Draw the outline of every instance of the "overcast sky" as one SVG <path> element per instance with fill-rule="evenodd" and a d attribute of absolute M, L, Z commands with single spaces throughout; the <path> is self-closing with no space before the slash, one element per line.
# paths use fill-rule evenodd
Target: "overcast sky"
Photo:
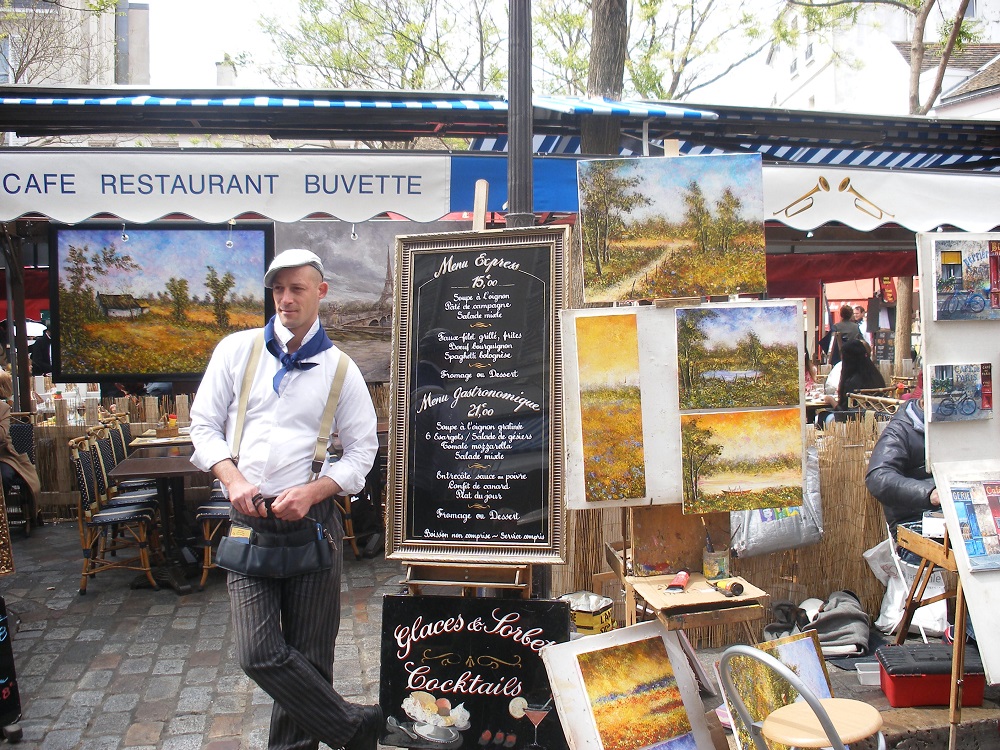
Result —
<path fill-rule="evenodd" d="M 150 85 L 154 87 L 214 87 L 216 83 L 216 64 L 227 53 L 234 57 L 245 51 L 257 55 L 269 48 L 269 43 L 257 24 L 257 19 L 263 14 L 277 14 L 282 8 L 294 10 L 298 3 L 285 0 L 147 0 L 150 14 Z M 258 74 L 251 70 L 240 71 L 237 83 L 241 86 L 270 85 Z"/>

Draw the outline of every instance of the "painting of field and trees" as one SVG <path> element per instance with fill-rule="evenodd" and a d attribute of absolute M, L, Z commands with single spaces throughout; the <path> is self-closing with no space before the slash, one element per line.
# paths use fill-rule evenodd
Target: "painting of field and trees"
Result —
<path fill-rule="evenodd" d="M 58 286 L 54 348 L 57 378 L 92 381 L 127 376 L 150 380 L 201 376 L 219 339 L 235 331 L 264 325 L 263 275 L 273 242 L 270 224 L 253 226 L 181 228 L 164 226 L 84 228 L 54 227 L 51 247 L 56 248 L 55 270 Z"/>
<path fill-rule="evenodd" d="M 586 497 L 588 502 L 604 501 L 643 497 L 646 493 L 645 464 L 639 371 L 639 353 L 636 315 L 609 315 L 581 316 L 576 318 L 577 355 L 580 387 Z"/>
<path fill-rule="evenodd" d="M 800 367 L 799 342 L 802 337 L 801 316 L 798 304 L 726 306 L 677 309 L 677 328 L 679 399 L 681 409 L 748 408 L 762 406 L 791 406 L 800 404 Z"/>
<path fill-rule="evenodd" d="M 653 637 L 580 654 L 578 661 L 592 714 L 604 750 L 636 750 L 653 747 L 669 750 L 696 750 L 692 727 L 662 637 Z"/>
<path fill-rule="evenodd" d="M 800 506 L 803 500 L 803 477 L 802 424 L 799 408 L 681 414 L 681 428 L 684 514 Z"/>
<path fill-rule="evenodd" d="M 788 681 L 778 676 L 773 670 L 757 661 L 743 656 L 735 656 L 731 663 L 731 673 L 734 686 L 744 702 L 751 717 L 756 721 L 761 721 L 776 709 L 793 702 L 800 696 Z M 813 630 L 757 644 L 756 648 L 775 657 L 786 666 L 820 699 L 833 697 L 828 674 L 822 657 L 817 632 Z M 744 750 L 754 750 L 755 746 L 749 732 L 733 707 L 729 705 L 734 734 L 738 746 Z M 768 746 L 773 750 L 781 750 L 787 746 L 769 741 Z"/>
<path fill-rule="evenodd" d="M 620 300 L 759 293 L 766 289 L 762 165 L 758 154 L 647 159 L 612 159 L 581 161 L 578 166 L 584 269 L 585 301 L 607 302 Z"/>

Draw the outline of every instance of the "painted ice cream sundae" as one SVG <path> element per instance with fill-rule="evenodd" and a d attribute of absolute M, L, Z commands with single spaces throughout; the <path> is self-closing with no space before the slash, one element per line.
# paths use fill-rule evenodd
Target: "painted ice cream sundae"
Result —
<path fill-rule="evenodd" d="M 419 737 L 433 742 L 450 743 L 459 737 L 459 732 L 469 728 L 470 724 L 469 712 L 462 703 L 454 707 L 446 697 L 435 699 L 433 695 L 424 691 L 415 691 L 402 701 L 401 707 L 408 717 L 414 720 L 413 730 Z"/>

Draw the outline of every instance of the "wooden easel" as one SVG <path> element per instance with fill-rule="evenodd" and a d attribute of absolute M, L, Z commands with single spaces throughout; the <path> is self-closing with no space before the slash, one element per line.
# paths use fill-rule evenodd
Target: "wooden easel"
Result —
<path fill-rule="evenodd" d="M 404 583 L 411 595 L 419 595 L 425 586 L 460 588 L 463 596 L 475 596 L 477 589 L 517 590 L 523 599 L 530 598 L 532 586 L 531 566 L 526 564 L 502 565 L 456 563 L 416 563 L 408 565 Z M 475 182 L 474 206 L 472 228 L 476 232 L 484 231 L 489 184 L 487 180 L 481 179 Z"/>
<path fill-rule="evenodd" d="M 900 526 L 897 530 L 897 542 L 899 546 L 922 557 L 917 572 L 908 594 L 903 616 L 899 624 L 895 644 L 900 645 L 905 641 L 914 613 L 919 608 L 951 597 L 955 598 L 955 613 L 950 700 L 949 705 L 949 750 L 957 748 L 957 733 L 960 722 L 964 679 L 964 665 L 967 611 L 961 580 L 947 531 L 941 543 L 926 538 L 907 528 Z M 957 583 L 955 589 L 924 599 L 923 595 L 936 566 L 956 574 Z"/>

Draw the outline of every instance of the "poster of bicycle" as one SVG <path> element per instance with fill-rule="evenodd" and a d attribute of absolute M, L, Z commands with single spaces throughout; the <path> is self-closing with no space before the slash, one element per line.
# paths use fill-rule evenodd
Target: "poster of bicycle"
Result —
<path fill-rule="evenodd" d="M 979 239 L 950 239 L 933 241 L 934 279 L 934 320 L 940 321 L 957 320 L 1000 320 L 1000 241 Z"/>
<path fill-rule="evenodd" d="M 931 405 L 930 420 L 935 421 L 958 421 L 992 419 L 992 363 L 974 363 L 972 364 L 957 364 L 933 365 L 931 373 Z"/>

